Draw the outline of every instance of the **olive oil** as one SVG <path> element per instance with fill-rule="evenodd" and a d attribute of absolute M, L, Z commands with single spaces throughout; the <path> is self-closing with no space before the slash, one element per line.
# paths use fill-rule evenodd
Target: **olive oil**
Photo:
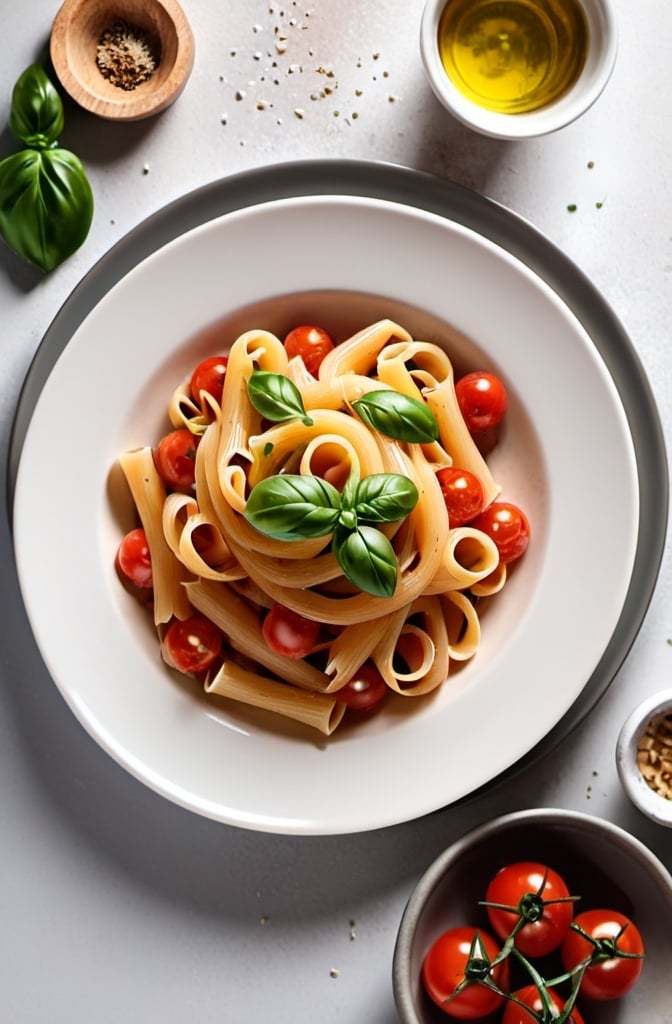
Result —
<path fill-rule="evenodd" d="M 588 43 L 588 26 L 578 0 L 448 0 L 439 24 L 439 49 L 443 66 L 456 88 L 471 101 L 492 111 L 514 114 L 534 110 L 551 103 L 565 93 L 577 79 L 585 63 Z"/>

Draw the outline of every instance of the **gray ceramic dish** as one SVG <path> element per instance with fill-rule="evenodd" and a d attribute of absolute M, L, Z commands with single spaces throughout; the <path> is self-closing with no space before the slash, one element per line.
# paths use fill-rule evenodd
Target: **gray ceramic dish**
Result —
<path fill-rule="evenodd" d="M 608 908 L 629 915 L 641 932 L 647 953 L 639 984 L 620 1001 L 605 1003 L 578 1002 L 587 1024 L 638 1024 L 670 1021 L 669 949 L 672 914 L 672 876 L 647 847 L 624 830 L 609 822 L 570 810 L 534 809 L 507 814 L 475 829 L 448 847 L 425 872 L 411 895 L 400 924 L 393 960 L 393 987 L 397 1011 L 402 1024 L 444 1024 L 451 1019 L 429 1000 L 422 989 L 421 968 L 426 951 L 435 939 L 447 928 L 468 924 L 479 925 L 483 911 L 478 905 L 491 877 L 505 864 L 521 860 L 542 861 L 561 873 L 573 894 L 580 895 L 579 909 Z"/>

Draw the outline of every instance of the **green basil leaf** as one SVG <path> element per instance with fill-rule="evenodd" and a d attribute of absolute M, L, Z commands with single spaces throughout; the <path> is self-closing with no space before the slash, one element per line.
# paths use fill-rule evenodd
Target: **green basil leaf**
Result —
<path fill-rule="evenodd" d="M 301 475 L 281 474 L 265 478 L 253 488 L 247 501 L 244 516 L 261 533 L 279 539 L 290 540 L 314 538 L 328 535 L 334 530 L 340 511 L 340 495 L 337 489 L 321 478 Z"/>
<path fill-rule="evenodd" d="M 58 93 L 43 69 L 38 64 L 33 64 L 24 71 L 17 81 L 13 89 L 9 125 L 14 134 L 28 147 L 42 149 L 50 147 L 58 140 L 64 125 L 64 112 L 62 102 Z"/>
<path fill-rule="evenodd" d="M 361 590 L 374 596 L 391 597 L 396 587 L 398 566 L 394 550 L 385 535 L 373 527 L 359 526 L 354 532 L 338 527 L 334 535 L 333 552 L 340 567 L 346 577 Z"/>
<path fill-rule="evenodd" d="M 352 468 L 343 488 L 341 495 L 341 505 L 342 509 L 347 510 L 354 509 L 356 499 L 357 489 L 359 481 L 359 468 L 356 469 Z"/>
<path fill-rule="evenodd" d="M 0 233 L 10 247 L 21 256 L 45 271 L 50 271 L 74 252 L 82 243 L 88 234 L 93 214 L 93 194 L 81 162 L 75 155 L 64 149 L 55 148 L 47 150 L 27 149 L 8 157 L 0 162 Z"/>
<path fill-rule="evenodd" d="M 273 422 L 279 422 L 296 417 L 301 417 L 306 425 L 311 426 L 313 421 L 306 413 L 301 395 L 298 389 L 288 377 L 267 371 L 254 370 L 247 384 L 248 395 L 253 406 L 262 416 Z"/>
<path fill-rule="evenodd" d="M 367 425 L 381 433 L 394 439 L 414 443 L 427 443 L 437 440 L 439 436 L 438 424 L 434 415 L 424 403 L 414 398 L 392 390 L 370 391 L 352 404 L 359 416 Z"/>
<path fill-rule="evenodd" d="M 411 512 L 417 503 L 419 496 L 417 488 L 410 479 L 400 474 L 372 474 L 363 478 L 357 486 L 354 504 L 354 508 L 359 518 L 372 522 L 393 522 L 403 518 Z"/>

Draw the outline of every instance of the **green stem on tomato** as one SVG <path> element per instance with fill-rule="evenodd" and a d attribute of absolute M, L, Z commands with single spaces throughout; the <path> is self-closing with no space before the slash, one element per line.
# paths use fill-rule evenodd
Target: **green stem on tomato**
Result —
<path fill-rule="evenodd" d="M 537 989 L 542 1003 L 543 1013 L 543 1017 L 539 1019 L 540 1024 L 544 1024 L 555 1019 L 553 1016 L 554 1008 L 548 994 L 546 983 L 537 969 L 514 945 L 511 951 L 514 957 L 528 973 L 533 983 Z"/>

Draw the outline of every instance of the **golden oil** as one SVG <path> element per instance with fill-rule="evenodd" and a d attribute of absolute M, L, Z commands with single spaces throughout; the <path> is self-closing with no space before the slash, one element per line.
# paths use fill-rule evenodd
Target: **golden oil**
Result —
<path fill-rule="evenodd" d="M 535 110 L 551 103 L 565 93 L 577 79 L 585 63 L 588 44 L 588 28 L 583 11 L 577 0 L 448 0 L 439 23 L 439 51 L 444 68 L 457 89 L 472 102 L 493 111 L 512 114 Z"/>

